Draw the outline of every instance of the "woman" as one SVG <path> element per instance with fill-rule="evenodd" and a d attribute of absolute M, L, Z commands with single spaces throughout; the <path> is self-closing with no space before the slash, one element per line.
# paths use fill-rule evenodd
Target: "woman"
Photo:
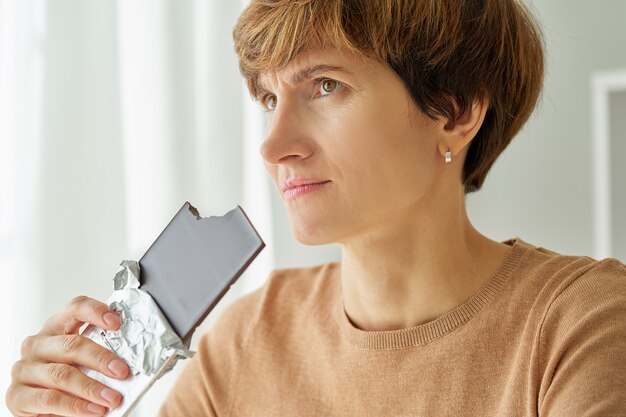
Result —
<path fill-rule="evenodd" d="M 222 415 L 440 416 L 447 415 L 602 416 L 626 414 L 626 266 L 615 260 L 561 255 L 515 238 L 498 243 L 477 232 L 466 215 L 465 195 L 480 188 L 492 164 L 528 119 L 538 98 L 543 77 L 542 40 L 532 16 L 517 0 L 456 1 L 452 0 L 281 0 L 252 0 L 234 29 L 235 48 L 251 93 L 267 111 L 268 128 L 261 155 L 286 204 L 293 233 L 300 242 L 313 245 L 335 242 L 343 249 L 341 262 L 306 268 L 275 271 L 263 287 L 230 305 L 199 342 L 197 355 L 188 364 L 162 409 L 161 416 Z M 129 370 L 113 354 L 74 334 L 84 321 L 113 330 L 120 321 L 103 303 L 80 296 L 45 324 L 40 334 L 26 339 L 7 398 L 14 415 L 100 415 L 120 402 L 119 394 L 86 377 L 71 365 L 83 365 L 123 379 Z"/>

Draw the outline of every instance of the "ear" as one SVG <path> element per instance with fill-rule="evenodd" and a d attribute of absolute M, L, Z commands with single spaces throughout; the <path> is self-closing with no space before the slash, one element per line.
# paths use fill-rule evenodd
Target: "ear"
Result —
<path fill-rule="evenodd" d="M 466 147 L 477 134 L 484 121 L 489 104 L 488 99 L 476 99 L 468 110 L 461 114 L 454 125 L 450 126 L 443 126 L 442 139 L 439 143 L 439 151 L 443 157 L 449 149 L 453 157 Z"/>

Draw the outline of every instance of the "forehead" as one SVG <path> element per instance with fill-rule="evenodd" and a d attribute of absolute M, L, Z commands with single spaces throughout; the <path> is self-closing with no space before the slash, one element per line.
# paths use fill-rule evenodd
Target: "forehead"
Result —
<path fill-rule="evenodd" d="M 340 50 L 336 48 L 328 48 L 326 49 L 306 49 L 297 54 L 288 64 L 279 69 L 270 69 L 260 72 L 257 82 L 260 89 L 265 90 L 269 88 L 270 80 L 277 77 L 283 79 L 290 85 L 295 85 L 319 73 L 335 72 L 339 72 L 349 76 L 356 77 L 366 71 L 371 71 L 376 64 L 374 60 L 361 55 L 351 54 Z"/>

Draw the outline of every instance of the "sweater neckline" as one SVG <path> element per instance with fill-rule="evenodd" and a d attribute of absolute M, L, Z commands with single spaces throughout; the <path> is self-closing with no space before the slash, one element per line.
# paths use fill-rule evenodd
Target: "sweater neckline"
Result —
<path fill-rule="evenodd" d="M 511 274 L 517 267 L 524 252 L 528 249 L 529 245 L 518 237 L 500 242 L 512 246 L 512 248 L 491 278 L 473 295 L 461 305 L 431 321 L 417 326 L 405 329 L 381 331 L 367 331 L 356 328 L 349 319 L 344 309 L 343 297 L 338 297 L 335 310 L 341 331 L 349 343 L 361 349 L 376 350 L 387 350 L 400 349 L 424 345 L 449 333 L 467 322 L 492 300 L 508 280 Z M 340 278 L 339 283 L 341 288 Z"/>

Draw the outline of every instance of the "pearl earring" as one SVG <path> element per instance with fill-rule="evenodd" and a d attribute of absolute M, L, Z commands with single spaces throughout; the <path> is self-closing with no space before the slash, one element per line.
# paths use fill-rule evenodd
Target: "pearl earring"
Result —
<path fill-rule="evenodd" d="M 451 163 L 452 159 L 452 155 L 450 150 L 448 148 L 448 150 L 445 154 L 445 163 Z"/>

